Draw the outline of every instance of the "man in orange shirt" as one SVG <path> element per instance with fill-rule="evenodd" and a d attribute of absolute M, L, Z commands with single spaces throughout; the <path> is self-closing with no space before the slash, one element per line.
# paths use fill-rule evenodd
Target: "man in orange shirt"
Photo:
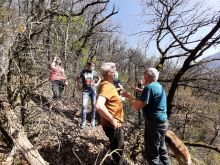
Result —
<path fill-rule="evenodd" d="M 112 157 L 113 159 L 111 164 L 116 165 L 114 164 L 121 165 L 123 164 L 123 157 L 122 159 L 124 148 L 124 134 L 123 130 L 122 125 L 124 121 L 124 117 L 123 106 L 119 95 L 113 83 L 115 71 L 114 65 L 111 63 L 104 63 L 101 67 L 101 73 L 103 77 L 103 79 L 100 84 L 96 106 L 98 112 L 100 116 L 101 122 L 101 124 L 106 135 L 109 138 L 111 150 L 113 151 Z"/>

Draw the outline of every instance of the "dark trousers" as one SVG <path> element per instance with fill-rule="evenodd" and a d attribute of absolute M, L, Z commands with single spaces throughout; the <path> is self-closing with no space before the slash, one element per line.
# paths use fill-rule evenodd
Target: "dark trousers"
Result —
<path fill-rule="evenodd" d="M 60 100 L 63 92 L 64 90 L 64 80 L 53 80 L 55 81 L 51 81 L 52 85 L 53 97 L 54 100 Z"/>
<path fill-rule="evenodd" d="M 111 127 L 107 126 L 103 126 L 103 129 L 107 137 L 109 138 L 111 151 L 113 151 L 116 150 L 114 153 L 112 155 L 113 160 L 112 160 L 111 164 L 114 165 L 122 165 L 123 163 L 124 144 L 124 132 L 122 127 L 115 129 Z M 119 150 L 117 150 L 116 149 L 117 149 Z"/>
<path fill-rule="evenodd" d="M 168 128 L 168 124 L 167 122 L 163 123 L 156 123 L 145 120 L 145 131 L 144 135 L 145 151 L 145 158 L 148 162 L 151 165 L 169 165 L 171 164 L 169 159 L 168 154 L 167 148 L 165 142 L 165 136 Z"/>

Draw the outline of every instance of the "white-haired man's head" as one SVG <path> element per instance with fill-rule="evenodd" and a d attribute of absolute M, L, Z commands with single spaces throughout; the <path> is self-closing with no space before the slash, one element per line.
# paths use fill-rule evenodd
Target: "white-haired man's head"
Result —
<path fill-rule="evenodd" d="M 113 66 L 115 70 L 116 68 L 116 64 L 113 62 L 109 62 L 105 63 L 107 65 L 108 64 Z"/>
<path fill-rule="evenodd" d="M 152 80 L 150 81 L 157 81 L 159 77 L 159 73 L 157 69 L 155 68 L 149 68 L 145 70 L 145 72 L 148 76 L 149 74 L 149 78 Z"/>
<path fill-rule="evenodd" d="M 114 72 L 115 70 L 115 63 L 111 62 L 106 62 L 108 63 L 103 63 L 101 67 L 101 74 L 103 77 L 107 77 L 105 76 L 108 75 L 109 72 Z"/>

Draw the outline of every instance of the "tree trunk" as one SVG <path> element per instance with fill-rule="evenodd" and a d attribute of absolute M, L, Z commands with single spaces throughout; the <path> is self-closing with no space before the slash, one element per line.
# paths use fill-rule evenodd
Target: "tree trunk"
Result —
<path fill-rule="evenodd" d="M 192 163 L 191 157 L 187 147 L 185 145 L 172 131 L 168 130 L 166 134 L 166 144 L 167 144 L 169 149 L 173 154 L 177 160 L 181 165 L 191 165 Z"/>
<path fill-rule="evenodd" d="M 44 160 L 39 153 L 36 148 L 32 145 L 28 139 L 23 127 L 20 123 L 16 115 L 12 109 L 8 106 L 7 106 L 5 114 L 8 121 L 9 129 L 9 134 L 12 138 L 14 144 L 14 148 L 18 151 L 22 153 L 30 164 L 33 165 L 48 165 L 49 163 Z M 7 160 L 10 160 L 11 162 L 11 158 Z M 12 157 L 14 154 L 13 152 Z M 9 161 L 8 163 L 10 163 Z"/>

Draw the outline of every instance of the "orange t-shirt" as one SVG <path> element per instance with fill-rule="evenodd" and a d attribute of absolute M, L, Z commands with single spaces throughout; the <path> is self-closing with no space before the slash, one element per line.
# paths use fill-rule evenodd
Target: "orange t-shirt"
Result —
<path fill-rule="evenodd" d="M 117 90 L 113 84 L 107 81 L 102 81 L 100 84 L 98 92 L 98 95 L 105 97 L 106 99 L 105 105 L 114 118 L 115 118 L 121 122 L 124 122 L 124 118 L 123 105 L 121 101 L 120 97 L 117 91 Z M 106 125 L 111 126 L 110 122 L 106 120 L 107 119 L 101 117 L 101 123 L 102 125 Z"/>

